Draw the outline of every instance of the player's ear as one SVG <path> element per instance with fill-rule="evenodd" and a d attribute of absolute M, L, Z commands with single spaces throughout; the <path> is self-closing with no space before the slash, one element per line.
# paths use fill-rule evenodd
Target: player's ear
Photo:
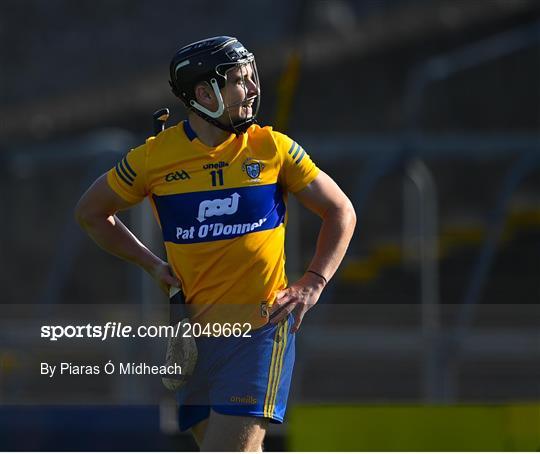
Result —
<path fill-rule="evenodd" d="M 200 82 L 195 87 L 195 94 L 197 102 L 205 107 L 211 107 L 213 103 L 214 97 L 215 97 L 210 86 L 207 82 Z"/>

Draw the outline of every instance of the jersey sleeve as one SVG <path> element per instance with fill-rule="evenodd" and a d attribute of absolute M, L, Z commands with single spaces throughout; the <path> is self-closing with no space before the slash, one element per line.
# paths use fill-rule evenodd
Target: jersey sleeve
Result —
<path fill-rule="evenodd" d="M 280 171 L 280 182 L 287 190 L 294 193 L 299 191 L 305 187 L 315 179 L 319 175 L 320 169 L 315 164 L 303 148 L 296 142 L 284 134 L 272 130 L 273 137 L 278 149 L 282 164 Z"/>
<path fill-rule="evenodd" d="M 112 190 L 129 203 L 139 203 L 148 193 L 146 185 L 146 169 L 148 148 L 148 144 L 146 143 L 131 150 L 122 158 L 117 163 L 107 174 L 107 181 Z"/>

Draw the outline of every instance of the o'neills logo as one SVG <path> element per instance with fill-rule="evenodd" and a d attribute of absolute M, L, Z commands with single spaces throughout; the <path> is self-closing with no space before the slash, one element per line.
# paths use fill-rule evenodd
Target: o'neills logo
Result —
<path fill-rule="evenodd" d="M 219 169 L 230 165 L 227 162 L 221 161 L 217 163 L 213 163 L 205 164 L 203 167 L 203 169 Z"/>
<path fill-rule="evenodd" d="M 233 403 L 248 404 L 253 405 L 257 404 L 257 400 L 254 396 L 248 395 L 243 397 L 237 396 L 231 396 L 230 398 L 230 402 Z"/>

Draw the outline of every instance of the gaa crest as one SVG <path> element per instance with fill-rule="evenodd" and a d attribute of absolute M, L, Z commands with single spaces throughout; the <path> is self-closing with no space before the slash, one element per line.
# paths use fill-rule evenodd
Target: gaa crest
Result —
<path fill-rule="evenodd" d="M 259 178 L 261 172 L 264 168 L 264 164 L 258 161 L 257 161 L 250 158 L 243 162 L 242 169 L 252 180 L 260 179 Z"/>

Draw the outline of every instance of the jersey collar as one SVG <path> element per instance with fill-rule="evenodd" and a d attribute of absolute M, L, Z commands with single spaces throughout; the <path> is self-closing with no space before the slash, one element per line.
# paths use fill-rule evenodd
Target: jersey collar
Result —
<path fill-rule="evenodd" d="M 233 141 L 238 137 L 235 134 L 231 133 L 229 137 L 222 143 L 215 147 L 211 147 L 203 143 L 199 140 L 197 135 L 191 126 L 188 119 L 187 119 L 182 122 L 182 127 L 185 135 L 192 144 L 196 147 L 207 153 L 213 154 L 218 153 L 229 145 Z"/>
<path fill-rule="evenodd" d="M 190 125 L 189 120 L 186 119 L 183 124 L 184 131 L 189 140 L 192 141 L 197 138 L 197 135 Z"/>

